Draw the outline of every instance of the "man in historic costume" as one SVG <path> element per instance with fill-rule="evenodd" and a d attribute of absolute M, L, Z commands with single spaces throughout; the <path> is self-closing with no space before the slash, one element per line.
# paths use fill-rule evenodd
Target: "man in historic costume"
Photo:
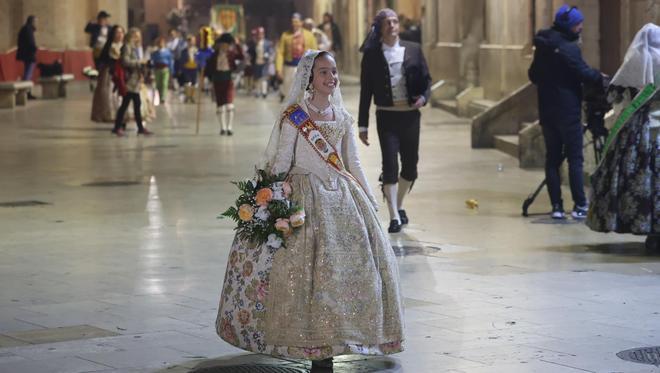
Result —
<path fill-rule="evenodd" d="M 564 158 L 568 159 L 570 188 L 574 205 L 572 216 L 576 219 L 583 219 L 587 217 L 588 205 L 583 184 L 583 129 L 581 120 L 582 106 L 582 83 L 602 84 L 602 77 L 600 72 L 588 66 L 584 61 L 577 41 L 582 30 L 584 17 L 578 8 L 564 5 L 556 13 L 553 28 L 539 31 L 534 39 L 535 50 L 534 59 L 529 69 L 529 78 L 538 88 L 538 101 L 540 122 L 543 132 L 546 148 L 546 160 L 545 169 L 547 186 L 552 206 L 552 219 L 565 219 L 561 193 L 560 168 Z"/>
<path fill-rule="evenodd" d="M 97 23 L 88 22 L 84 30 L 86 33 L 90 34 L 89 46 L 93 51 L 93 56 L 96 68 L 100 70 L 100 58 L 101 52 L 104 47 L 107 40 L 109 32 L 112 26 L 109 23 L 110 14 L 103 10 L 101 10 L 97 15 Z"/>
<path fill-rule="evenodd" d="M 234 106 L 233 101 L 235 90 L 232 74 L 237 70 L 236 62 L 244 59 L 241 46 L 236 44 L 234 37 L 228 33 L 224 33 L 216 40 L 215 47 L 215 52 L 207 62 L 206 67 L 206 75 L 213 83 L 217 107 L 216 113 L 220 123 L 221 129 L 220 134 L 230 136 L 234 134 L 232 128 L 234 116 Z"/>
<path fill-rule="evenodd" d="M 296 68 L 305 51 L 309 49 L 317 49 L 317 44 L 316 39 L 312 33 L 302 27 L 303 24 L 301 15 L 295 12 L 291 18 L 291 30 L 285 31 L 281 36 L 277 47 L 276 64 L 276 72 L 278 77 L 282 82 L 280 89 L 280 95 L 281 101 L 287 95 L 293 81 L 295 74 Z"/>
<path fill-rule="evenodd" d="M 417 170 L 421 115 L 419 109 L 426 104 L 430 96 L 431 79 L 425 59 L 419 44 L 407 41 L 399 40 L 399 22 L 397 14 L 392 9 L 382 9 L 375 17 L 372 28 L 361 49 L 363 53 L 361 68 L 361 87 L 358 123 L 362 142 L 368 146 L 369 108 L 371 104 L 372 96 L 377 107 L 376 118 L 382 156 L 382 187 L 388 206 L 390 217 L 389 233 L 399 232 L 409 221 L 403 206 L 404 197 L 411 189 L 417 177 Z M 401 158 L 401 170 L 399 178 L 399 154 Z"/>

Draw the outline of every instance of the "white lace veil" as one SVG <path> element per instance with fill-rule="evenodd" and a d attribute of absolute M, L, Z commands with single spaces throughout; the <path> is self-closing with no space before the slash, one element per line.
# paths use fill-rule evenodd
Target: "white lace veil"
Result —
<path fill-rule="evenodd" d="M 266 149 L 262 157 L 257 165 L 258 169 L 267 170 L 273 163 L 277 153 L 281 132 L 282 116 L 285 110 L 292 105 L 298 104 L 307 112 L 307 107 L 304 101 L 311 96 L 308 89 L 313 66 L 316 58 L 322 53 L 329 53 L 316 50 L 307 50 L 301 59 L 297 67 L 294 81 L 276 117 Z M 347 113 L 344 106 L 340 88 L 338 83 L 329 99 L 334 109 L 335 116 L 335 120 L 339 123 L 346 119 Z"/>
<path fill-rule="evenodd" d="M 625 56 L 624 61 L 612 80 L 611 84 L 616 86 L 627 87 L 642 88 L 650 83 L 660 84 L 660 27 L 652 23 L 648 23 L 638 32 L 629 47 Z"/>

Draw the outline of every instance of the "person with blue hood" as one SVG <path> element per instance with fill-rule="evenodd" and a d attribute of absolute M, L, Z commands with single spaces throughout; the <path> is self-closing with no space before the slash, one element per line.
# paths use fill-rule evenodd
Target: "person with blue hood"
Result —
<path fill-rule="evenodd" d="M 575 219 L 585 219 L 588 212 L 588 204 L 585 194 L 583 182 L 583 129 L 581 121 L 582 84 L 602 84 L 602 75 L 599 71 L 588 66 L 583 59 L 578 41 L 583 27 L 584 16 L 578 8 L 573 6 L 563 5 L 556 13 L 552 28 L 539 31 L 534 38 L 534 58 L 528 72 L 529 79 L 538 87 L 538 101 L 540 124 L 542 126 L 546 149 L 546 158 L 545 169 L 547 186 L 552 206 L 552 219 L 565 219 L 561 191 L 560 168 L 564 158 L 568 159 L 570 187 L 574 206 L 571 216 Z"/>

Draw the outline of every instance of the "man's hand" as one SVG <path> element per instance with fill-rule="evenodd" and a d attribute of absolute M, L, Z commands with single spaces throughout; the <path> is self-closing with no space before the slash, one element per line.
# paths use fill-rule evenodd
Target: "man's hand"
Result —
<path fill-rule="evenodd" d="M 424 96 L 418 96 L 413 106 L 418 109 L 422 107 L 423 107 L 426 102 Z"/>
<path fill-rule="evenodd" d="M 283 81 L 283 76 L 281 72 L 277 72 L 276 75 L 277 79 L 281 82 Z"/>
<path fill-rule="evenodd" d="M 364 131 L 359 133 L 359 137 L 362 143 L 366 145 L 367 146 L 371 145 L 370 144 L 368 140 L 368 132 L 366 131 Z"/>

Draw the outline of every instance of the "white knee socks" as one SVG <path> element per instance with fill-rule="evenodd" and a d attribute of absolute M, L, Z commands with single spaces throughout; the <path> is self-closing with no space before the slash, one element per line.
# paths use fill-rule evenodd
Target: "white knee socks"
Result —
<path fill-rule="evenodd" d="M 226 104 L 217 108 L 216 113 L 221 127 L 221 131 L 232 131 L 234 116 L 234 112 L 235 112 L 233 104 Z"/>
<path fill-rule="evenodd" d="M 403 201 L 405 197 L 410 191 L 410 189 L 414 181 L 410 181 L 403 178 L 399 178 L 399 184 L 397 197 L 397 201 L 398 209 L 403 209 Z"/>
<path fill-rule="evenodd" d="M 217 107 L 216 112 L 220 126 L 221 126 L 221 131 L 225 131 L 226 123 L 225 115 L 226 111 L 226 105 L 222 105 L 222 106 Z"/>
<path fill-rule="evenodd" d="M 396 220 L 400 223 L 400 219 L 398 211 L 399 207 L 398 206 L 398 184 L 384 184 L 383 187 L 384 192 L 387 202 L 390 218 L 390 220 Z"/>
<path fill-rule="evenodd" d="M 232 131 L 232 127 L 234 118 L 234 104 L 232 103 L 226 105 L 228 114 L 227 125 L 227 129 L 228 131 Z"/>

